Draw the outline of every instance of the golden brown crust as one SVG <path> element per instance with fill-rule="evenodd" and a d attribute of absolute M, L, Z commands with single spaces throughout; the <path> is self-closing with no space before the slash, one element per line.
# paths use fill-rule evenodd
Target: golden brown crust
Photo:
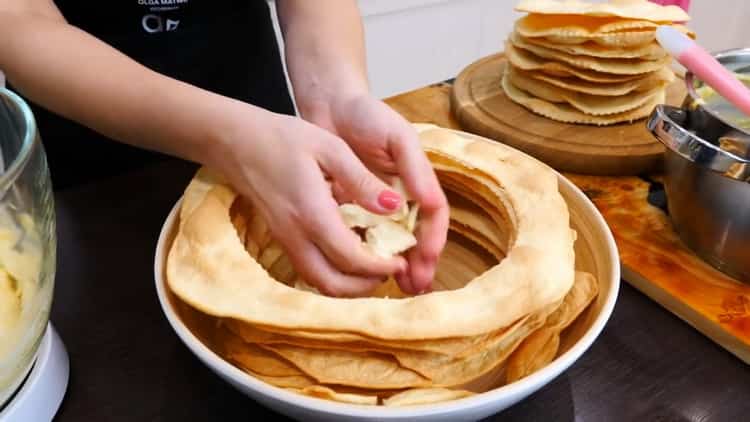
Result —
<path fill-rule="evenodd" d="M 598 83 L 619 83 L 640 78 L 644 76 L 638 74 L 632 75 L 619 75 L 587 69 L 579 68 L 575 67 L 564 62 L 560 62 L 538 56 L 530 52 L 520 48 L 515 48 L 509 39 L 505 41 L 505 53 L 508 59 L 515 67 L 528 71 L 540 71 L 554 76 L 565 77 L 575 77 L 586 81 Z"/>
<path fill-rule="evenodd" d="M 501 81 L 503 90 L 509 99 L 542 116 L 565 123 L 571 123 L 588 124 L 602 126 L 625 122 L 629 123 L 647 117 L 656 105 L 664 102 L 666 95 L 665 90 L 660 91 L 646 103 L 634 109 L 619 113 L 603 116 L 589 115 L 567 104 L 555 104 L 533 96 L 517 87 L 510 82 L 505 73 Z"/>
<path fill-rule="evenodd" d="M 535 55 L 546 59 L 565 63 L 576 68 L 593 70 L 599 72 L 608 73 L 618 75 L 641 75 L 658 70 L 672 62 L 672 58 L 668 56 L 653 60 L 646 60 L 638 58 L 606 58 L 572 54 L 562 51 L 541 46 L 528 41 L 516 32 L 513 32 L 510 36 L 510 41 L 514 47 L 530 52 Z"/>
<path fill-rule="evenodd" d="M 675 5 L 664 6 L 645 0 L 613 0 L 605 3 L 579 0 L 520 0 L 515 9 L 516 11 L 543 14 L 562 14 L 581 15 L 601 17 L 614 17 L 643 20 L 654 22 L 666 22 L 671 21 L 686 22 L 691 18 L 683 9 Z"/>

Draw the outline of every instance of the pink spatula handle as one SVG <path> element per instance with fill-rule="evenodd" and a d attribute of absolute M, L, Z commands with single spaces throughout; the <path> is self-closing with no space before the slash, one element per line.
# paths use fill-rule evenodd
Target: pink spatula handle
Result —
<path fill-rule="evenodd" d="M 674 5 L 680 7 L 687 12 L 689 10 L 690 4 L 690 0 L 650 0 L 651 2 L 665 6 Z"/>
<path fill-rule="evenodd" d="M 679 31 L 669 26 L 662 26 L 657 29 L 657 41 L 674 57 L 683 65 L 707 85 L 713 89 L 745 114 L 750 116 L 750 90 L 719 62 L 691 39 Z"/>

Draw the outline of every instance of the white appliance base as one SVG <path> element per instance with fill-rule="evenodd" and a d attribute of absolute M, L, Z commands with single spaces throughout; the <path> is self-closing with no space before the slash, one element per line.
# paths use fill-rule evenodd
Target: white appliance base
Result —
<path fill-rule="evenodd" d="M 67 351 L 59 336 L 50 323 L 40 344 L 36 360 L 29 375 L 15 395 L 0 412 L 0 422 L 51 421 L 57 412 L 65 394 L 69 378 L 69 361 Z"/>

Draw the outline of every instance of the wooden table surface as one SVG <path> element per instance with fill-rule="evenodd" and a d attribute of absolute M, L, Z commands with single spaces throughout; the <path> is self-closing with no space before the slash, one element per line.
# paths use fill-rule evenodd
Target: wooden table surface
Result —
<path fill-rule="evenodd" d="M 118 177 L 55 193 L 58 216 L 58 265 L 52 321 L 66 344 L 71 360 L 71 376 L 67 394 L 56 421 L 202 421 L 259 419 L 274 414 L 235 390 L 212 373 L 180 342 L 160 310 L 153 281 L 153 257 L 158 233 L 168 213 L 192 175 L 195 167 L 181 162 L 168 162 Z M 624 282 L 615 311 L 600 337 L 577 363 L 546 387 L 519 404 L 489 419 L 515 421 L 742 421 L 750 416 L 750 368 Z M 388 102 L 411 119 L 451 126 L 448 111 L 448 84 L 439 84 L 393 98 Z"/>

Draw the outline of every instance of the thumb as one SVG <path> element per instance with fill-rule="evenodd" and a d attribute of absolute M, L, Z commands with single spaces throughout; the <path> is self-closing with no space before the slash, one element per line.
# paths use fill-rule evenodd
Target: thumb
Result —
<path fill-rule="evenodd" d="M 342 196 L 354 201 L 367 210 L 379 214 L 390 214 L 396 211 L 402 206 L 404 199 L 401 195 L 370 171 L 359 159 L 346 143 L 340 140 L 328 143 L 319 160 L 320 164 L 328 175 L 333 178 L 339 189 L 344 191 Z"/>

